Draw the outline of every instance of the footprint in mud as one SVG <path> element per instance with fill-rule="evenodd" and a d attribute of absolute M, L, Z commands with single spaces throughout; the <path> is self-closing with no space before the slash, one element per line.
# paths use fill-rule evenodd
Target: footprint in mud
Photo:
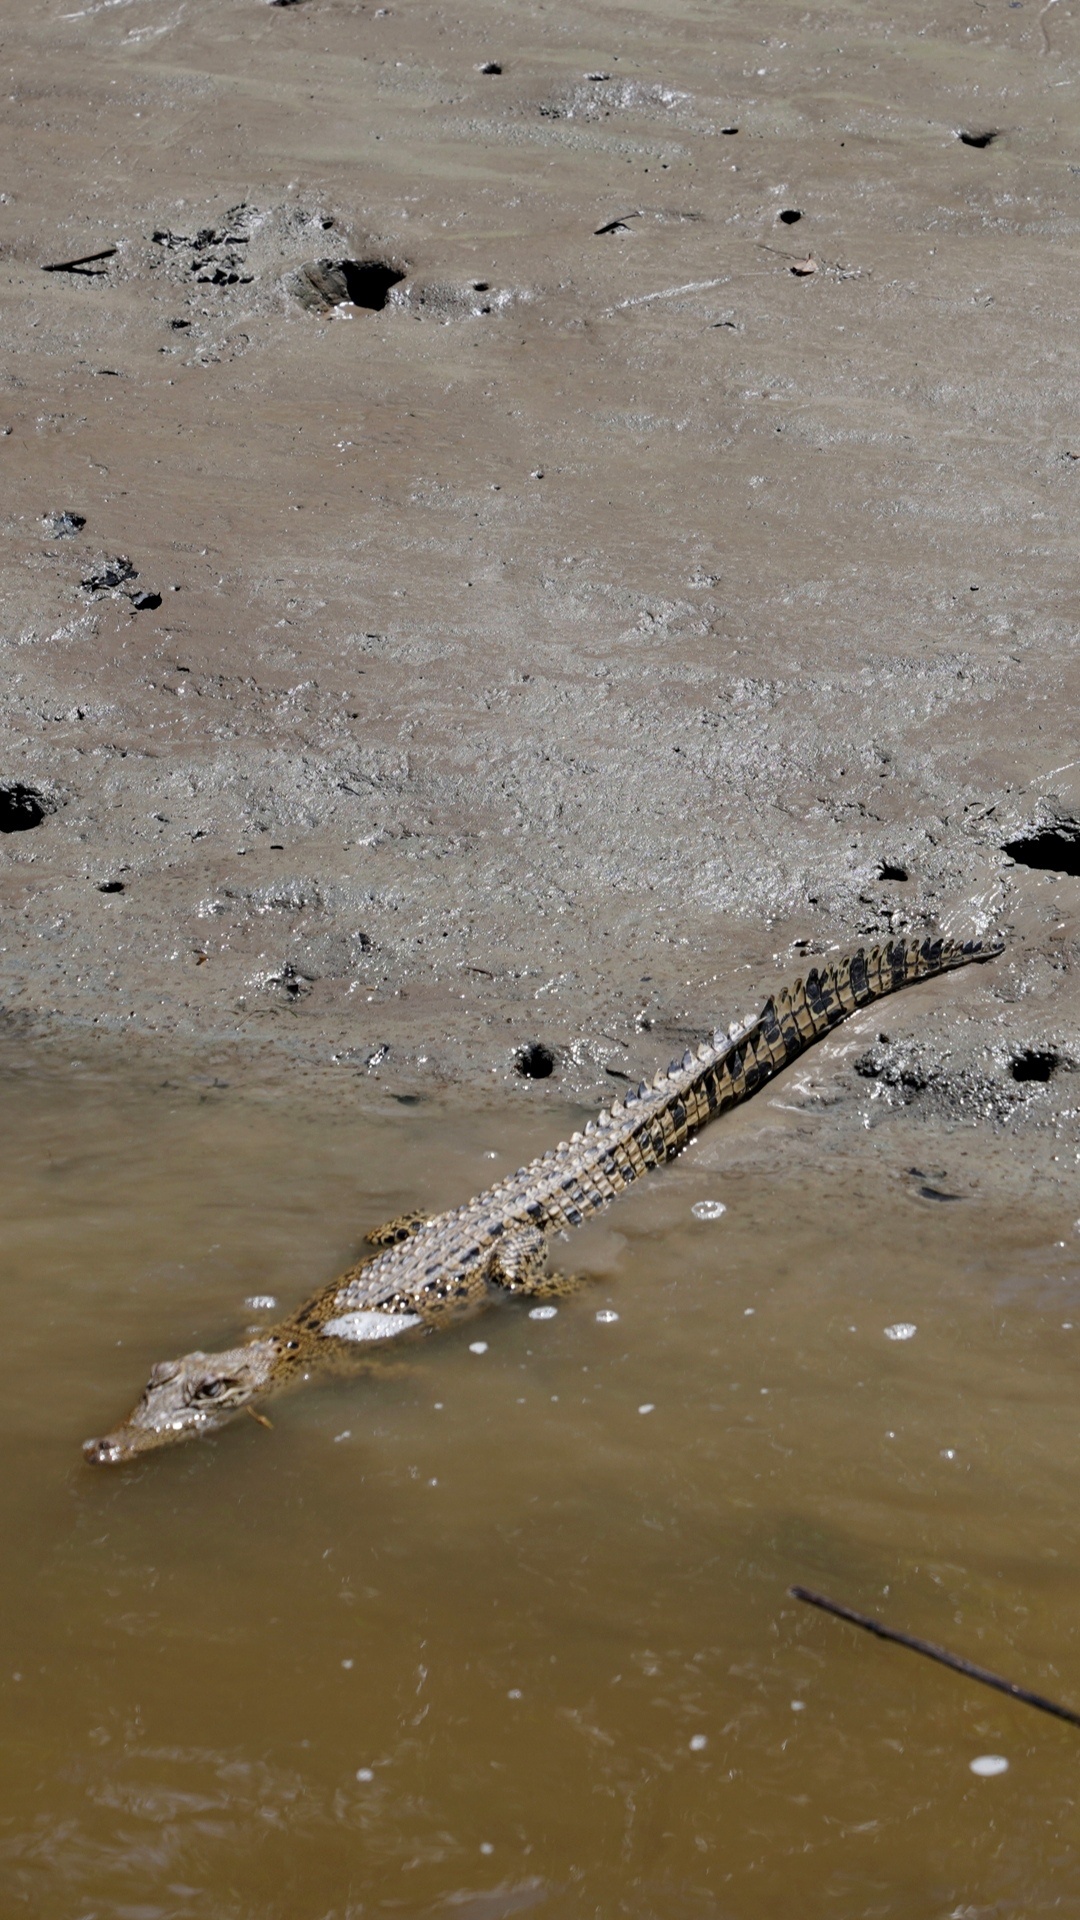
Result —
<path fill-rule="evenodd" d="M 349 304 L 371 311 L 382 311 L 386 306 L 391 289 L 405 279 L 405 270 L 395 263 L 375 258 L 334 260 L 325 258 L 303 264 L 289 279 L 289 288 L 298 301 L 310 311 L 324 313 L 338 306 Z"/>

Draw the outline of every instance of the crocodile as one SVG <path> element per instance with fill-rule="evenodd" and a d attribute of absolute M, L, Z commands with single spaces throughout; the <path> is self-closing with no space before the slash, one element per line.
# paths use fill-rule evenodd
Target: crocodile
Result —
<path fill-rule="evenodd" d="M 116 1465 L 168 1444 L 213 1432 L 245 1410 L 269 1425 L 257 1408 L 269 1394 L 321 1371 L 343 1368 L 384 1342 L 458 1323 L 504 1295 L 559 1296 L 581 1282 L 546 1270 L 548 1237 L 582 1223 L 646 1173 L 676 1157 L 705 1123 L 747 1098 L 847 1016 L 903 986 L 1000 953 L 1001 939 L 955 941 L 940 936 L 887 942 L 819 967 L 774 996 L 751 1018 L 716 1032 L 649 1082 L 643 1082 L 571 1136 L 459 1208 L 430 1218 L 413 1212 L 368 1233 L 372 1251 L 277 1325 L 222 1353 L 196 1352 L 156 1365 L 133 1412 L 109 1434 L 85 1442 L 84 1456 L 93 1464 Z"/>

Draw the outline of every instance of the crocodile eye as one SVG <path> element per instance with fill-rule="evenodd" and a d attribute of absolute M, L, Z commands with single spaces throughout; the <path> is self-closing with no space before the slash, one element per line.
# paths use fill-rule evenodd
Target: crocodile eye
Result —
<path fill-rule="evenodd" d="M 202 1401 L 215 1400 L 227 1393 L 230 1388 L 235 1389 L 238 1384 L 235 1380 L 220 1376 L 216 1376 L 202 1380 L 195 1385 L 190 1397 L 193 1403 Z"/>

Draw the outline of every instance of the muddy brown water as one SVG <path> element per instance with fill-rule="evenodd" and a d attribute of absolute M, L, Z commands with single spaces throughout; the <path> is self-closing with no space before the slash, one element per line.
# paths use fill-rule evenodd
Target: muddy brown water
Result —
<path fill-rule="evenodd" d="M 272 1433 L 250 1421 L 117 1474 L 86 1468 L 78 1444 L 126 1410 L 153 1361 L 257 1323 L 252 1295 L 295 1303 L 354 1254 L 364 1227 L 410 1203 L 447 1205 L 541 1146 L 573 1110 L 402 1105 L 373 1090 L 333 1124 L 264 1089 L 124 1082 L 102 1069 L 21 1056 L 0 1077 L 4 1317 L 1 1911 L 49 1920 L 343 1920 L 369 1914 L 723 1917 L 1080 1912 L 1074 1833 L 1080 1733 L 796 1605 L 786 1588 L 800 1580 L 1080 1705 L 1076 1381 L 1080 1352 L 1079 1244 L 1057 1202 L 1040 1213 L 924 1199 L 894 1140 L 868 1135 L 865 1156 L 827 1158 L 818 1176 L 726 1170 L 721 1127 L 564 1251 L 599 1277 L 545 1321 L 517 1302 L 409 1351 L 373 1379 L 315 1383 L 272 1406 Z M 1009 1771 L 980 1779 L 970 1761 L 1002 1754 Z M 694 1218 L 699 1200 L 724 1201 L 721 1218 Z"/>

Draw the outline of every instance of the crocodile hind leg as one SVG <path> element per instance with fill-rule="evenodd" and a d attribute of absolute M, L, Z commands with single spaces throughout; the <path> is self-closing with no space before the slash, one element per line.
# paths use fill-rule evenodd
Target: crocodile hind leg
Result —
<path fill-rule="evenodd" d="M 410 1211 L 368 1231 L 365 1236 L 368 1243 L 381 1249 L 387 1248 L 400 1243 L 413 1236 L 431 1217 L 418 1211 Z"/>
<path fill-rule="evenodd" d="M 568 1275 L 546 1271 L 547 1239 L 539 1230 L 522 1230 L 500 1239 L 491 1261 L 490 1278 L 507 1291 L 539 1300 L 566 1297 L 579 1289 L 584 1283 L 586 1276 Z"/>

